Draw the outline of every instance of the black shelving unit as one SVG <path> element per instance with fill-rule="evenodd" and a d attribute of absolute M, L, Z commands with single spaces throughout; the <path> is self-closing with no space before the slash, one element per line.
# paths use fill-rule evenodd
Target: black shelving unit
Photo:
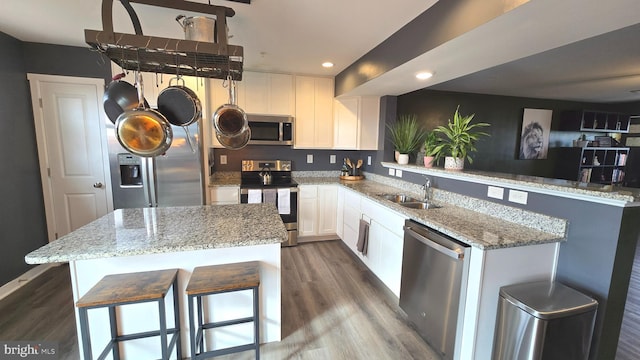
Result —
<path fill-rule="evenodd" d="M 582 147 L 580 153 L 577 180 L 581 182 L 590 182 L 595 183 L 617 185 L 623 183 L 625 176 L 625 171 L 630 149 L 626 147 Z"/>

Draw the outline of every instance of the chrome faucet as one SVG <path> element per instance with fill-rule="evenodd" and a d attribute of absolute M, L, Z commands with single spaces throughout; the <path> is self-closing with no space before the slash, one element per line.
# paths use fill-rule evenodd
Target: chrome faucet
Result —
<path fill-rule="evenodd" d="M 422 187 L 423 191 L 423 201 L 425 202 L 429 202 L 431 197 L 430 195 L 431 185 L 431 181 L 429 177 L 425 176 L 425 182 Z"/>

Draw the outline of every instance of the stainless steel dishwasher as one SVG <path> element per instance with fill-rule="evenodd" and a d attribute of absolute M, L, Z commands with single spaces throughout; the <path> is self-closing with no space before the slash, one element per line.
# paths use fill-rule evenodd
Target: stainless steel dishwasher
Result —
<path fill-rule="evenodd" d="M 456 331 L 458 327 L 461 295 L 465 292 L 468 269 L 468 258 L 470 247 L 425 226 L 410 220 L 406 220 L 404 228 L 404 242 L 401 285 L 399 304 L 415 327 L 418 332 L 433 348 L 441 353 L 444 359 L 453 359 L 456 335 Z"/>

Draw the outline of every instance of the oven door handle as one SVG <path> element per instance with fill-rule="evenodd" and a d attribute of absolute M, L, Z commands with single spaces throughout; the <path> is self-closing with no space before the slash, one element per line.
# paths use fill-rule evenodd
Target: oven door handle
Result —
<path fill-rule="evenodd" d="M 241 188 L 240 190 L 240 194 L 243 195 L 247 195 L 249 189 L 247 188 Z M 293 193 L 297 193 L 298 192 L 298 188 L 296 187 L 289 187 L 291 188 L 287 188 Z M 275 188 L 273 189 L 277 189 L 279 188 Z M 262 190 L 264 189 L 259 189 Z M 281 187 L 280 189 L 282 189 Z"/>

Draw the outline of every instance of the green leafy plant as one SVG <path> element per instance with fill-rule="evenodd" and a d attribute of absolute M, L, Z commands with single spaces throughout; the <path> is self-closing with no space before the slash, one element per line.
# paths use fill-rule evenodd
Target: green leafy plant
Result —
<path fill-rule="evenodd" d="M 471 164 L 473 160 L 470 155 L 473 152 L 477 151 L 475 144 L 481 136 L 490 136 L 488 133 L 480 131 L 477 128 L 490 126 L 490 124 L 482 122 L 471 124 L 475 114 L 464 116 L 460 115 L 458 106 L 454 114 L 453 121 L 450 118 L 446 126 L 438 126 L 434 131 L 442 135 L 440 142 L 433 151 L 438 159 L 442 157 L 449 156 L 456 158 L 467 159 Z"/>
<path fill-rule="evenodd" d="M 439 139 L 436 132 L 432 131 L 427 133 L 425 137 L 424 143 L 425 155 L 426 156 L 434 157 L 436 154 L 436 150 L 437 146 L 439 143 Z"/>
<path fill-rule="evenodd" d="M 402 154 L 407 154 L 415 152 L 421 145 L 425 136 L 425 130 L 417 123 L 417 117 L 414 113 L 409 115 L 400 115 L 398 120 L 392 125 L 387 124 L 391 140 L 395 148 L 395 150 Z"/>

